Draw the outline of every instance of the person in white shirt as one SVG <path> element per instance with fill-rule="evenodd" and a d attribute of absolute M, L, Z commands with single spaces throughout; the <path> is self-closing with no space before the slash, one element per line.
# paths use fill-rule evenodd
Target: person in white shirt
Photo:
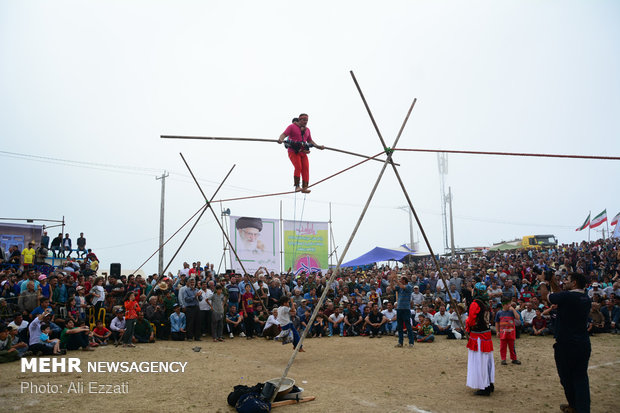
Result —
<path fill-rule="evenodd" d="M 271 315 L 268 318 L 263 329 L 263 337 L 269 339 L 277 336 L 280 332 L 280 325 L 277 319 L 278 315 L 278 309 L 274 308 Z"/>
<path fill-rule="evenodd" d="M 440 335 L 447 334 L 450 330 L 450 316 L 446 311 L 445 306 L 441 306 L 439 312 L 435 313 L 433 317 L 433 325 L 435 332 L 435 334 Z"/>
<path fill-rule="evenodd" d="M 384 317 L 387 319 L 386 326 L 387 333 L 390 335 L 395 335 L 397 327 L 397 313 L 393 307 L 393 303 L 385 301 L 384 299 L 384 304 L 388 305 L 385 310 L 381 311 Z"/>
<path fill-rule="evenodd" d="M 534 309 L 533 311 L 532 305 L 529 301 L 525 305 L 526 309 L 521 312 L 521 316 L 523 320 L 523 331 L 524 333 L 528 333 L 532 332 L 532 320 L 536 317 L 536 313 Z"/>
<path fill-rule="evenodd" d="M 201 281 L 201 287 L 203 300 L 200 300 L 198 303 L 200 314 L 200 318 L 201 332 L 203 336 L 210 333 L 211 327 L 211 320 L 212 306 L 211 299 L 213 295 L 214 284 L 213 281 Z"/>
<path fill-rule="evenodd" d="M 424 300 L 424 295 L 420 292 L 419 287 L 417 285 L 413 287 L 413 292 L 411 296 L 411 300 L 415 306 L 417 306 L 422 305 L 422 304 Z"/>
<path fill-rule="evenodd" d="M 344 326 L 344 314 L 340 313 L 340 309 L 341 308 L 337 307 L 334 309 L 334 313 L 331 314 L 328 319 L 329 335 L 327 336 L 331 337 L 334 330 L 338 330 L 341 338 L 343 336 Z"/>
<path fill-rule="evenodd" d="M 115 341 L 115 345 L 119 344 L 125 332 L 125 325 L 124 312 L 120 307 L 117 311 L 117 317 L 113 318 L 110 324 L 110 329 L 112 333 L 112 337 Z"/>

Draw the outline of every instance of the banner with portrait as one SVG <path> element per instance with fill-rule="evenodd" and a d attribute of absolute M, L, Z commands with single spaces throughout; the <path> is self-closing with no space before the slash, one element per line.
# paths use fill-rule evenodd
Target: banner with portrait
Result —
<path fill-rule="evenodd" d="M 230 237 L 231 243 L 235 249 L 246 271 L 252 275 L 261 267 L 266 267 L 268 271 L 280 272 L 280 255 L 279 220 L 255 217 L 250 217 L 230 216 Z M 232 268 L 239 273 L 244 273 L 241 265 L 231 249 L 230 253 Z"/>
<path fill-rule="evenodd" d="M 328 234 L 328 222 L 293 221 L 287 220 L 283 220 L 284 268 L 284 272 L 290 267 L 295 274 L 303 272 L 308 273 L 321 271 L 325 272 L 328 268 L 329 241 Z"/>

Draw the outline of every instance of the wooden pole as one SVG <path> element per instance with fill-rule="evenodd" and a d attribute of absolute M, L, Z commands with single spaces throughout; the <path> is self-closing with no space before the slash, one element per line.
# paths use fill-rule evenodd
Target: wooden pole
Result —
<path fill-rule="evenodd" d="M 237 254 L 236 249 L 233 247 L 228 235 L 222 225 L 216 213 L 212 207 L 211 202 L 208 201 L 204 193 L 193 172 L 186 161 L 182 153 L 179 153 L 182 159 L 204 198 L 207 203 L 206 208 L 210 210 L 215 220 L 220 228 L 226 239 L 237 260 L 241 266 L 244 273 L 250 276 L 252 281 L 253 276 L 247 272 L 244 267 L 242 262 Z M 263 307 L 266 311 L 267 308 L 261 297 L 257 293 L 257 296 Z M 253 292 L 256 294 L 256 291 L 251 280 L 250 285 Z"/>
<path fill-rule="evenodd" d="M 395 174 L 410 208 L 419 227 L 433 260 L 439 275 L 445 287 L 452 305 L 456 312 L 456 303 L 450 292 L 449 286 L 444 277 L 440 266 L 430 244 L 420 220 L 416 212 L 405 186 L 397 169 L 394 165 L 390 156 L 386 162 L 389 161 L 392 165 Z M 353 72 L 350 71 L 353 80 L 374 126 L 382 145 L 386 148 L 385 143 L 361 89 Z M 464 332 L 466 332 L 460 316 L 459 318 L 459 323 Z M 415 104 L 416 100 L 414 99 L 412 106 Z M 400 133 L 402 132 L 402 127 Z"/>
<path fill-rule="evenodd" d="M 230 137 L 215 137 L 193 136 L 164 135 L 160 135 L 160 138 L 165 139 L 175 139 L 198 140 L 232 141 L 253 142 L 278 143 L 277 139 L 252 138 Z M 364 158 L 369 159 L 373 158 L 368 156 L 361 154 L 349 151 L 331 147 L 325 146 L 324 149 L 327 150 L 341 153 Z M 376 161 L 383 162 L 383 159 L 372 159 Z M 400 166 L 399 163 L 395 165 Z"/>
<path fill-rule="evenodd" d="M 318 302 L 315 307 L 310 319 L 307 324 L 293 353 L 291 356 L 283 373 L 277 384 L 276 389 L 279 389 L 282 382 L 288 373 L 298 353 L 309 330 L 326 298 L 328 292 L 340 269 L 340 267 L 366 213 L 389 162 L 391 161 L 392 151 L 388 151 L 382 168 L 363 209 L 352 233 L 338 261 L 337 267 L 326 284 L 326 286 Z M 416 101 L 415 98 L 410 108 L 393 145 L 394 148 L 400 139 L 401 135 Z M 277 391 L 275 391 L 271 401 L 275 398 Z"/>

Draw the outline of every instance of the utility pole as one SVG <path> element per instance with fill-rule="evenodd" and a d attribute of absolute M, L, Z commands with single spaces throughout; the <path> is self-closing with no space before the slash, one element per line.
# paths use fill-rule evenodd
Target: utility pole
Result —
<path fill-rule="evenodd" d="M 438 166 L 438 170 L 440 178 L 441 205 L 442 219 L 442 224 L 444 247 L 445 252 L 448 248 L 448 237 L 447 222 L 446 203 L 445 178 L 448 173 L 448 157 L 446 153 L 437 153 Z"/>
<path fill-rule="evenodd" d="M 412 215 L 409 206 L 402 206 L 397 208 L 404 210 L 402 211 L 406 211 L 409 217 L 410 240 L 410 248 L 413 252 L 414 248 L 413 225 L 412 216 Z"/>
<path fill-rule="evenodd" d="M 164 265 L 164 218 L 165 196 L 165 180 L 169 175 L 165 170 L 161 176 L 162 177 L 156 177 L 156 181 L 161 179 L 161 194 L 160 217 L 160 223 L 159 244 L 160 246 L 158 259 L 158 273 L 161 277 L 163 271 Z"/>
<path fill-rule="evenodd" d="M 449 205 L 450 227 L 451 254 L 453 260 L 455 257 L 454 233 L 453 222 L 452 204 L 452 200 L 451 187 L 449 187 L 449 192 L 448 197 Z"/>

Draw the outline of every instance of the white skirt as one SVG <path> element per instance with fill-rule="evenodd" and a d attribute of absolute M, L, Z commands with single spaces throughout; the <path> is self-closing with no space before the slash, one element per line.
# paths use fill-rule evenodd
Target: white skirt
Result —
<path fill-rule="evenodd" d="M 490 384 L 495 382 L 495 372 L 493 352 L 485 352 L 468 350 L 469 354 L 468 355 L 467 380 L 466 385 L 471 388 L 476 389 L 484 389 L 490 385 Z M 478 339 L 478 347 L 480 350 L 481 346 L 480 339 Z"/>

